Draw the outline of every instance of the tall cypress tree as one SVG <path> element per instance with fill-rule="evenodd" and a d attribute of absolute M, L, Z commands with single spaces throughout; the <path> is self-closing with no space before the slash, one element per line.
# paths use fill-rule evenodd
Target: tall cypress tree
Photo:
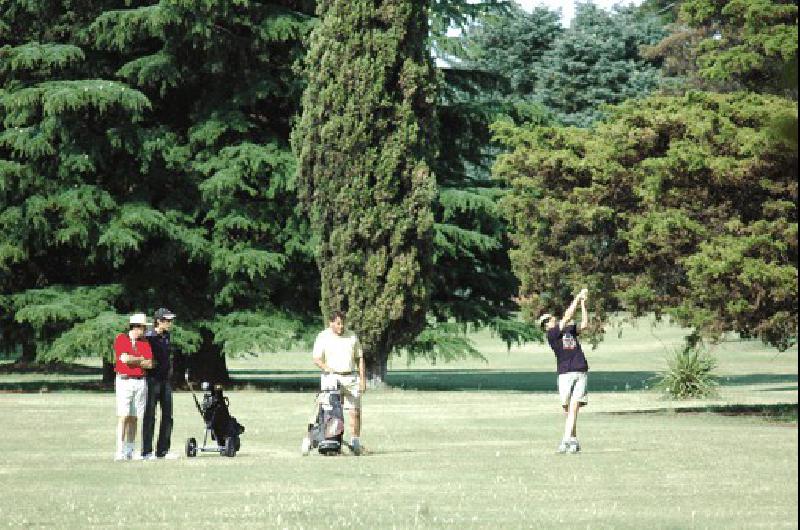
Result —
<path fill-rule="evenodd" d="M 303 114 L 292 139 L 298 158 L 299 195 L 310 214 L 318 245 L 317 260 L 321 275 L 321 309 L 325 315 L 333 309 L 346 310 L 351 327 L 358 333 L 365 350 L 370 377 L 382 380 L 385 376 L 388 356 L 393 349 L 411 342 L 424 327 L 428 303 L 433 217 L 431 208 L 436 186 L 428 162 L 432 154 L 435 91 L 433 63 L 426 46 L 428 35 L 427 3 L 413 0 L 321 0 L 317 6 L 320 22 L 312 33 L 307 59 L 308 85 L 303 97 Z"/>

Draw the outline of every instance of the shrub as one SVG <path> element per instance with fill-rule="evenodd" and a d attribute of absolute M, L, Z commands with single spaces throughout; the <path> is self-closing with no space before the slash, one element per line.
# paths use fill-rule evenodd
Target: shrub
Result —
<path fill-rule="evenodd" d="M 673 398 L 679 399 L 700 398 L 712 396 L 716 393 L 717 381 L 711 373 L 717 366 L 717 360 L 700 346 L 687 345 L 682 349 L 676 351 L 673 358 L 668 361 L 668 368 L 657 380 L 655 387 L 660 389 Z"/>

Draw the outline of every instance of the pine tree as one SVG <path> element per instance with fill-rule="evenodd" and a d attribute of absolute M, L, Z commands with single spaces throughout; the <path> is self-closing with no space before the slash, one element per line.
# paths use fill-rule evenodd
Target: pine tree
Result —
<path fill-rule="evenodd" d="M 123 200 L 140 206 L 144 183 L 131 178 L 130 169 L 135 166 L 135 142 L 123 142 L 123 138 L 130 139 L 150 104 L 145 95 L 105 76 L 105 64 L 103 60 L 90 61 L 81 45 L 81 31 L 99 11 L 93 10 L 76 11 L 61 3 L 9 2 L 3 12 L 3 36 L 0 49 L 0 249 L 0 288 L 4 309 L 0 321 L 3 350 L 22 353 L 23 362 L 45 357 L 51 342 L 75 323 L 95 321 L 121 301 L 121 287 L 124 279 L 114 274 L 106 259 L 109 249 L 106 236 L 121 227 Z M 140 217 L 128 216 L 128 242 L 146 236 L 154 227 Z M 96 344 L 94 355 L 107 356 L 108 344 Z"/>
<path fill-rule="evenodd" d="M 319 23 L 312 33 L 307 60 L 308 85 L 303 98 L 303 113 L 292 140 L 297 154 L 300 198 L 308 208 L 318 245 L 317 263 L 322 276 L 321 308 L 324 315 L 337 308 L 347 311 L 349 323 L 363 343 L 371 378 L 384 379 L 388 357 L 394 348 L 410 343 L 424 327 L 430 290 L 432 231 L 433 219 L 431 208 L 436 186 L 429 165 L 435 136 L 433 114 L 435 91 L 433 64 L 426 46 L 428 32 L 427 3 L 409 0 L 323 0 L 318 3 Z"/>
<path fill-rule="evenodd" d="M 659 65 L 657 60 L 643 58 L 639 47 L 658 42 L 665 34 L 664 23 L 659 17 L 633 7 L 618 8 L 610 13 L 590 3 L 579 3 L 576 7 L 576 14 L 569 29 L 557 37 L 551 49 L 544 53 L 536 68 L 536 96 L 563 124 L 585 127 L 603 117 L 602 106 L 619 103 L 630 98 L 643 97 L 657 88 L 659 81 Z"/>
<path fill-rule="evenodd" d="M 25 344 L 21 332 L 40 340 L 39 358 L 67 358 L 85 350 L 86 338 L 95 335 L 99 321 L 116 327 L 120 314 L 167 305 L 180 315 L 174 340 L 184 354 L 199 353 L 211 379 L 227 378 L 223 356 L 278 349 L 299 337 L 307 323 L 309 294 L 317 290 L 306 224 L 294 210 L 294 162 L 288 142 L 291 116 L 296 112 L 302 87 L 291 66 L 303 56 L 302 39 L 312 25 L 308 2 L 213 2 L 199 6 L 168 0 L 154 4 L 108 3 L 80 13 L 69 12 L 68 4 L 21 2 L 2 14 L 5 25 L 22 28 L 30 20 L 30 31 L 3 48 L 1 106 L 3 126 L 0 142 L 1 193 L 0 224 L 7 228 L 0 241 L 2 282 L 4 346 L 12 351 Z M 46 302 L 55 295 L 84 301 L 83 288 L 120 285 L 93 308 L 94 314 L 75 310 L 47 329 L 32 308 L 54 309 L 68 301 Z M 96 353 L 107 354 L 109 344 L 98 344 Z"/>

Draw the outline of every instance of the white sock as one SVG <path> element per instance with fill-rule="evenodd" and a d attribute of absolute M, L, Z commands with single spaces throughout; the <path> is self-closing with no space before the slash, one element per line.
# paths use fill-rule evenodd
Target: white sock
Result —
<path fill-rule="evenodd" d="M 135 449 L 135 444 L 132 442 L 126 442 L 126 453 L 130 455 L 132 455 Z"/>

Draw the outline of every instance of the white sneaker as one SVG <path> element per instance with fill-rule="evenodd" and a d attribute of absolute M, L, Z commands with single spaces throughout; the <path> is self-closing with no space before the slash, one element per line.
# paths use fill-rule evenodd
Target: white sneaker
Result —
<path fill-rule="evenodd" d="M 577 439 L 573 439 L 568 442 L 569 444 L 568 452 L 574 454 L 580 452 L 581 448 L 579 443 Z"/>
<path fill-rule="evenodd" d="M 359 438 L 352 438 L 351 441 L 350 447 L 354 455 L 359 456 L 362 452 L 362 448 L 360 443 Z"/>
<path fill-rule="evenodd" d="M 128 455 L 122 452 L 117 452 L 114 457 L 114 461 L 123 461 L 128 460 Z"/>
<path fill-rule="evenodd" d="M 180 458 L 181 457 L 177 454 L 168 452 L 160 457 L 158 457 L 158 458 L 166 460 L 176 460 Z"/>
<path fill-rule="evenodd" d="M 304 456 L 308 456 L 310 452 L 311 445 L 311 441 L 309 437 L 307 436 L 305 437 L 304 437 L 301 443 L 301 455 Z"/>
<path fill-rule="evenodd" d="M 142 457 L 143 460 L 148 461 L 154 461 L 157 459 L 155 455 L 152 453 L 148 453 Z"/>
<path fill-rule="evenodd" d="M 557 453 L 562 454 L 566 453 L 570 448 L 570 442 L 566 440 L 562 440 L 559 445 L 557 451 Z"/>
<path fill-rule="evenodd" d="M 141 461 L 146 459 L 139 453 L 134 453 L 128 457 L 131 459 L 137 461 Z"/>

